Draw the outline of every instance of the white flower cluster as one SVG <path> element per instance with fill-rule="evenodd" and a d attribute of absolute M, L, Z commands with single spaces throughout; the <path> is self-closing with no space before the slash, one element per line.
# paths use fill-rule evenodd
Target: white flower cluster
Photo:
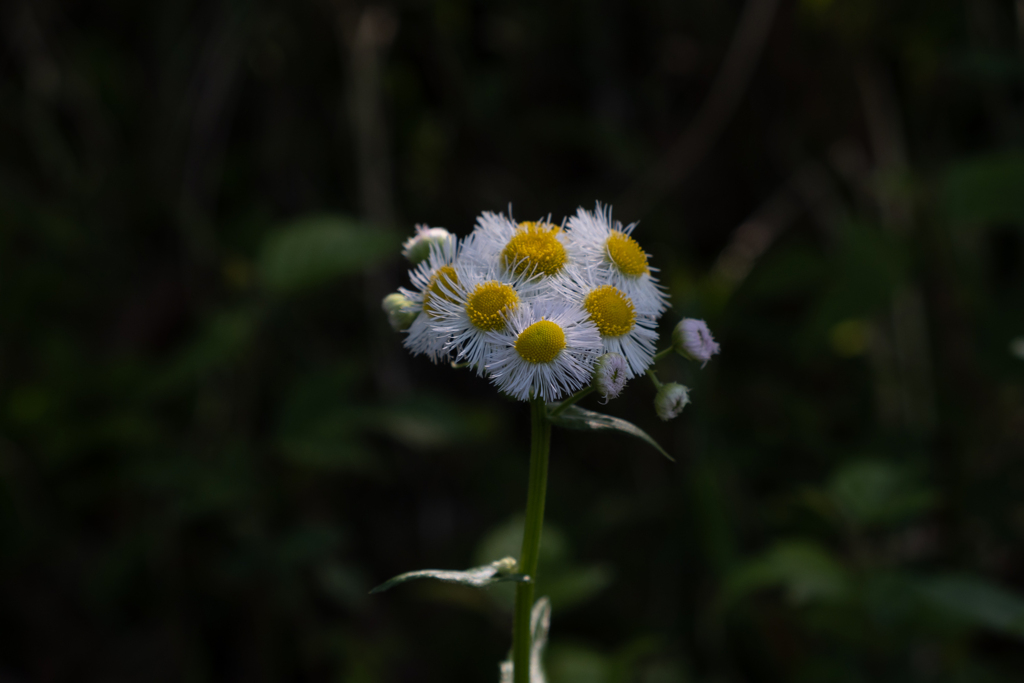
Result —
<path fill-rule="evenodd" d="M 645 372 L 655 355 L 657 320 L 667 308 L 667 296 L 652 273 L 648 256 L 632 236 L 635 223 L 627 226 L 612 220 L 611 209 L 598 204 L 592 213 L 581 208 L 561 226 L 547 222 L 515 222 L 508 216 L 486 212 L 478 218 L 473 232 L 461 241 L 443 229 L 417 226 L 417 234 L 406 243 L 404 252 L 415 264 L 410 273 L 411 286 L 385 299 L 384 307 L 394 328 L 406 331 L 405 345 L 412 353 L 425 355 L 436 362 L 447 360 L 465 364 L 491 380 L 500 390 L 522 401 L 534 397 L 553 402 L 589 385 L 598 369 L 597 387 L 607 399 L 619 393 L 625 380 Z"/>

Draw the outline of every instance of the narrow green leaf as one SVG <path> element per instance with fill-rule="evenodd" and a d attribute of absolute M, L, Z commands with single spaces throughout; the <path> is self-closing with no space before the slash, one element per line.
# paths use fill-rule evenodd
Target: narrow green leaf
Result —
<path fill-rule="evenodd" d="M 412 571 L 399 575 L 372 589 L 369 593 L 374 594 L 385 591 L 397 585 L 413 580 L 426 578 L 480 588 L 496 583 L 509 581 L 526 582 L 531 579 L 526 575 L 515 573 L 517 563 L 515 559 L 510 556 L 486 565 L 475 567 L 464 571 L 452 570 L 436 570 L 432 569 Z"/>
<path fill-rule="evenodd" d="M 623 419 L 583 409 L 577 406 L 570 406 L 558 415 L 552 417 L 549 411 L 549 419 L 555 426 L 581 431 L 613 431 L 625 434 L 642 440 L 654 448 L 668 459 L 674 462 L 673 458 L 651 437 L 645 432 L 633 424 Z"/>
<path fill-rule="evenodd" d="M 268 290 L 285 293 L 320 285 L 337 276 L 360 272 L 398 249 L 400 241 L 394 232 L 354 221 L 348 217 L 333 215 L 321 215 L 302 218 L 269 235 L 264 242 L 258 263 L 262 283 Z"/>
<path fill-rule="evenodd" d="M 980 577 L 961 575 L 954 575 L 928 579 L 919 590 L 921 595 L 934 606 L 971 623 L 1019 638 L 1024 638 L 1024 598 Z"/>

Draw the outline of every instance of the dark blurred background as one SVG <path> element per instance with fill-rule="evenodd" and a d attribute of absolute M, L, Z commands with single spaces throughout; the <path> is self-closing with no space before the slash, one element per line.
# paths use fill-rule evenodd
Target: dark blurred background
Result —
<path fill-rule="evenodd" d="M 509 593 L 418 582 L 370 598 L 368 589 L 400 571 L 466 567 L 514 554 L 526 487 L 529 412 L 472 375 L 407 356 L 379 309 L 380 298 L 407 281 L 399 244 L 419 221 L 467 235 L 478 212 L 512 209 L 518 219 L 561 218 L 600 199 L 631 223 L 673 297 L 662 338 L 682 316 L 706 318 L 724 350 L 703 369 L 674 357 L 659 364 L 660 377 L 689 384 L 694 403 L 672 424 L 655 419 L 651 384 L 638 380 L 604 410 L 636 422 L 677 457 L 674 465 L 637 440 L 555 431 L 540 589 L 555 605 L 548 665 L 550 683 L 931 682 L 995 683 L 1024 680 L 1024 152 L 1024 3 L 1007 0 L 745 0 L 526 3 L 410 0 L 372 6 L 350 2 L 9 0 L 0 17 L 0 681 L 298 681 L 405 682 L 494 681 L 510 641 Z"/>

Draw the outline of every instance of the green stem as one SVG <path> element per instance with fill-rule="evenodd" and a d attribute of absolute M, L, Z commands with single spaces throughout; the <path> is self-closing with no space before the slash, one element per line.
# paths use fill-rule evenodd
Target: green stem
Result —
<path fill-rule="evenodd" d="M 542 399 L 534 397 L 531 401 L 531 449 L 528 492 L 523 540 L 517 571 L 530 577 L 529 582 L 517 583 L 515 599 L 512 648 L 513 652 L 514 683 L 529 683 L 531 639 L 530 625 L 535 589 L 546 493 L 551 427 L 546 415 L 546 406 Z"/>
<path fill-rule="evenodd" d="M 663 383 L 659 381 L 654 372 L 650 367 L 644 372 L 651 380 L 654 384 L 655 388 L 660 390 L 663 385 Z"/>
<path fill-rule="evenodd" d="M 671 346 L 657 353 L 653 356 L 652 363 L 659 361 L 673 352 L 674 348 Z"/>
<path fill-rule="evenodd" d="M 594 391 L 596 389 L 591 385 L 577 392 L 562 402 L 551 411 L 550 416 L 554 417 L 560 414 L 569 407 Z"/>

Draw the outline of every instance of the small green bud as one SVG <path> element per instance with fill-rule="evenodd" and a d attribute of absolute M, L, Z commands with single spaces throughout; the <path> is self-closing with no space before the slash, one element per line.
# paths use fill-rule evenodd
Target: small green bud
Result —
<path fill-rule="evenodd" d="M 398 292 L 395 292 L 385 297 L 382 302 L 382 308 L 386 314 L 390 325 L 396 332 L 408 330 L 419 313 L 419 309 L 414 302 L 404 295 Z"/>
<path fill-rule="evenodd" d="M 660 388 L 655 398 L 654 404 L 658 417 L 664 421 L 670 420 L 678 416 L 690 401 L 687 387 L 677 383 L 667 383 Z"/>
<path fill-rule="evenodd" d="M 444 228 L 432 228 L 424 224 L 420 224 L 415 226 L 416 234 L 408 239 L 403 244 L 403 255 L 410 261 L 412 265 L 416 265 L 429 257 L 432 245 L 440 246 L 445 242 L 456 238 Z"/>
<path fill-rule="evenodd" d="M 594 371 L 593 382 L 595 389 L 601 394 L 605 401 L 617 398 L 623 389 L 627 381 L 628 369 L 625 359 L 618 353 L 605 353 L 598 360 Z"/>
<path fill-rule="evenodd" d="M 673 331 L 672 336 L 673 349 L 682 356 L 705 364 L 714 355 L 719 353 L 720 347 L 714 340 L 706 324 L 703 320 L 684 318 L 677 325 Z"/>

